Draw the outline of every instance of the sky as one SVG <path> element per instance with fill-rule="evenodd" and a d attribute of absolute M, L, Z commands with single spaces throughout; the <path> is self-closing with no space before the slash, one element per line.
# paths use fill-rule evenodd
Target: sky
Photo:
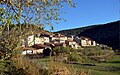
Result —
<path fill-rule="evenodd" d="M 66 21 L 59 21 L 59 24 L 53 23 L 54 30 L 51 31 L 53 32 L 61 30 L 70 29 L 82 27 L 88 26 L 90 25 L 103 24 L 119 20 L 120 18 L 120 0 L 73 0 L 71 1 L 76 2 L 76 8 L 73 8 L 69 6 L 66 4 L 65 3 L 64 8 L 60 9 L 66 12 L 66 14 L 63 14 L 59 17 L 62 17 L 66 19 L 68 21 L 64 22 Z M 50 30 L 50 28 L 45 28 L 48 30 Z"/>

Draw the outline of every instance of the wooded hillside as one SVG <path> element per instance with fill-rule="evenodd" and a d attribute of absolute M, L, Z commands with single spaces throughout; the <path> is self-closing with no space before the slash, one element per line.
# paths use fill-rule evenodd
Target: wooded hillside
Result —
<path fill-rule="evenodd" d="M 80 37 L 81 36 L 85 36 L 90 38 L 101 44 L 104 44 L 110 46 L 114 49 L 120 49 L 120 43 L 119 45 L 120 41 L 120 21 L 115 21 L 117 22 L 106 23 L 108 24 L 94 25 L 85 27 L 73 29 L 66 30 L 60 31 L 57 32 L 67 36 L 74 35 L 76 35 Z"/>

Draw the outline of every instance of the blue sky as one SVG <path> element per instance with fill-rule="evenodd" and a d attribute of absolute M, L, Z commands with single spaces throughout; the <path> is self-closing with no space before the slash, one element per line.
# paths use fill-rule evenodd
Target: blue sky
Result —
<path fill-rule="evenodd" d="M 120 1 L 118 0 L 74 0 L 72 1 L 76 2 L 76 8 L 69 7 L 68 5 L 65 5 L 64 8 L 60 9 L 66 12 L 66 14 L 62 14 L 61 17 L 65 18 L 67 20 L 66 22 L 62 21 L 59 21 L 59 24 L 57 24 L 53 23 L 54 29 L 53 31 L 57 31 L 62 30 L 75 28 L 82 27 L 90 25 L 98 24 L 102 24 L 111 22 L 119 20 L 120 16 Z M 48 31 L 51 28 L 47 28 Z"/>

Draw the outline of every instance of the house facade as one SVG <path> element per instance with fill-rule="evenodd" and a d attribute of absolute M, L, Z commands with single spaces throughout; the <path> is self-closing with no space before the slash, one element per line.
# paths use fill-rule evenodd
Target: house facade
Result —
<path fill-rule="evenodd" d="M 68 40 L 65 41 L 66 46 L 68 46 L 72 48 L 76 49 L 80 48 L 80 45 L 74 41 Z"/>
<path fill-rule="evenodd" d="M 67 40 L 67 37 L 65 36 L 60 36 L 59 39 L 62 40 Z"/>
<path fill-rule="evenodd" d="M 51 41 L 55 40 L 59 40 L 59 37 L 55 36 L 57 37 L 54 36 L 49 38 L 51 39 Z"/>
<path fill-rule="evenodd" d="M 34 45 L 34 35 L 31 35 L 30 37 L 29 35 L 26 41 L 26 42 L 29 47 L 33 45 Z"/>
<path fill-rule="evenodd" d="M 80 42 L 81 46 L 96 46 L 96 42 L 93 40 L 89 38 L 85 37 L 81 36 L 83 37 L 80 37 Z"/>
<path fill-rule="evenodd" d="M 49 43 L 50 42 L 50 38 L 49 37 L 45 37 L 45 35 L 43 38 L 45 43 Z"/>
<path fill-rule="evenodd" d="M 33 44 L 44 44 L 44 38 L 40 37 L 35 37 L 35 41 L 34 39 L 35 43 Z"/>

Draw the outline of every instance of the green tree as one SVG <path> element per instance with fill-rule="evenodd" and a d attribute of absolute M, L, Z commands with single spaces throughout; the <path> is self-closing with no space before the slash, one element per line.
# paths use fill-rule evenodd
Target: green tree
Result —
<path fill-rule="evenodd" d="M 1 41 L 0 45 L 1 49 L 0 47 L 0 52 L 3 56 L 4 55 L 7 53 L 11 53 L 12 50 L 13 52 L 13 50 L 18 48 L 19 46 L 20 48 L 20 42 L 22 38 L 32 33 L 34 33 L 33 30 L 35 30 L 30 28 L 34 28 L 29 24 L 39 25 L 37 27 L 41 29 L 42 28 L 46 25 L 52 26 L 50 27 L 53 29 L 51 22 L 53 20 L 57 20 L 55 21 L 62 20 L 62 18 L 59 18 L 60 12 L 60 8 L 62 8 L 64 3 L 66 3 L 71 6 L 73 6 L 72 2 L 70 1 L 72 0 L 0 0 L 0 26 L 1 24 L 0 29 L 0 39 L 1 37 L 0 43 Z M 22 29 L 21 30 L 22 26 L 21 23 L 24 23 L 26 27 L 25 27 Z M 18 25 L 18 26 L 16 25 L 17 23 Z M 33 32 L 30 32 L 31 31 Z"/>
<path fill-rule="evenodd" d="M 40 25 L 42 27 L 47 24 L 47 25 L 52 26 L 51 23 L 52 20 L 57 20 L 55 21 L 61 20 L 64 18 L 59 18 L 60 12 L 61 14 L 60 8 L 62 8 L 64 3 L 66 3 L 71 6 L 73 6 L 73 3 L 72 5 L 71 0 L 0 0 L 0 23 L 3 25 L 7 25 L 5 24 L 10 25 L 12 22 L 12 24 L 17 23 L 29 23 L 27 24 L 31 23 L 36 25 Z"/>
<path fill-rule="evenodd" d="M 66 3 L 71 6 L 73 6 L 71 0 L 0 0 L 0 61 L 6 62 L 9 66 L 12 61 L 12 57 L 16 57 L 20 55 L 19 52 L 21 43 L 21 39 L 22 39 L 30 34 L 33 34 L 34 32 L 34 30 L 39 29 L 37 28 L 41 29 L 45 27 L 47 25 L 51 26 L 52 30 L 53 28 L 51 21 L 55 21 L 64 20 L 64 19 L 59 17 L 60 13 L 61 13 L 60 8 L 62 8 L 64 4 L 65 3 Z M 38 25 L 33 28 L 34 27 L 29 24 Z M 1 69 L 0 70 L 0 72 L 3 72 Z M 10 62 L 9 64 L 7 63 L 8 61 Z M 17 60 L 19 60 L 18 58 Z M 0 64 L 1 66 L 1 62 Z M 24 25 L 21 25 L 22 24 Z"/>

